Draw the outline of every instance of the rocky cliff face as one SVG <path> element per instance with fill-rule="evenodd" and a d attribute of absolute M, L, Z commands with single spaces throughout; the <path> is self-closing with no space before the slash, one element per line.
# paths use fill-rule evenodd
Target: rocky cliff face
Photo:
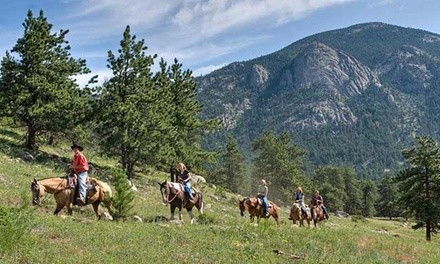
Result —
<path fill-rule="evenodd" d="M 400 150 L 411 141 L 412 135 L 426 133 L 440 137 L 440 113 L 436 101 L 440 100 L 440 36 L 429 32 L 398 27 L 381 23 L 367 23 L 339 30 L 321 33 L 296 42 L 277 52 L 246 62 L 233 63 L 206 76 L 197 79 L 200 99 L 205 106 L 204 116 L 211 118 L 216 117 L 223 121 L 225 131 L 248 141 L 240 143 L 245 145 L 256 139 L 262 132 L 271 129 L 277 131 L 290 131 L 297 139 L 304 140 L 303 146 L 308 149 L 317 164 L 338 160 L 345 164 L 365 164 L 364 157 L 370 157 L 369 151 L 383 152 L 383 156 L 368 164 L 377 163 L 384 167 L 393 167 L 396 161 L 390 157 L 400 157 Z M 340 156 L 322 157 L 329 146 L 329 142 L 333 142 L 331 155 L 340 152 Z M 347 144 L 366 144 L 365 150 L 348 149 Z"/>

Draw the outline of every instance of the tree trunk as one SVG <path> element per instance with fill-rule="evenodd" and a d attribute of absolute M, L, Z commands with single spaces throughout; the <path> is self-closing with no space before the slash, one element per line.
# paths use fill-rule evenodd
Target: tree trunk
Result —
<path fill-rule="evenodd" d="M 172 167 L 171 166 L 169 170 L 170 174 L 171 182 L 175 182 L 175 169 Z"/>
<path fill-rule="evenodd" d="M 431 221 L 429 220 L 427 220 L 426 225 L 426 239 L 427 241 L 431 241 Z"/>
<path fill-rule="evenodd" d="M 35 150 L 37 149 L 36 138 L 36 131 L 35 127 L 31 124 L 28 125 L 28 130 L 26 142 L 26 148 L 33 150 Z"/>

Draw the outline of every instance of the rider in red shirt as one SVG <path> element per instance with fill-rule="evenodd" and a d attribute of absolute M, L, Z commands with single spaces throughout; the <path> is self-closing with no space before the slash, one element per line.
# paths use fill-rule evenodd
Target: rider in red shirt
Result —
<path fill-rule="evenodd" d="M 87 188 L 86 181 L 88 176 L 88 172 L 89 168 L 87 160 L 83 153 L 80 151 L 83 151 L 83 147 L 79 145 L 75 144 L 71 146 L 71 148 L 74 153 L 73 161 L 72 165 L 73 171 L 77 176 L 78 180 L 78 187 L 79 196 L 76 200 L 77 205 L 84 205 L 86 202 L 86 194 Z"/>

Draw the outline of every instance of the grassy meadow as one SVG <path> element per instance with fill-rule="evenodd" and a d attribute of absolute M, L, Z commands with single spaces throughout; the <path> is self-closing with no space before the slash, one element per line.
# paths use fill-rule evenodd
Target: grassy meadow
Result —
<path fill-rule="evenodd" d="M 413 230 L 400 220 L 349 218 L 344 219 L 331 216 L 330 220 L 318 228 L 299 228 L 287 220 L 288 208 L 282 208 L 281 225 L 277 227 L 273 219 L 263 220 L 257 225 L 250 223 L 248 217 L 241 218 L 237 207 L 240 196 L 213 189 L 209 182 L 204 186 L 205 214 L 200 216 L 195 208 L 197 223 L 190 226 L 188 213 L 184 212 L 184 225 L 154 220 L 162 216 L 169 217 L 169 207 L 162 205 L 158 183 L 166 179 L 168 174 L 151 170 L 140 173 L 133 182 L 138 189 L 135 200 L 134 214 L 142 218 L 143 223 L 131 218 L 126 221 L 98 221 L 90 206 L 75 209 L 72 216 L 67 216 L 65 211 L 59 218 L 53 215 L 55 203 L 52 195 L 47 196 L 40 207 L 32 207 L 30 185 L 32 179 L 61 176 L 65 174 L 65 167 L 72 154 L 68 145 L 59 145 L 55 147 L 42 147 L 39 152 L 32 153 L 36 159 L 30 162 L 23 161 L 20 157 L 25 150 L 18 145 L 24 134 L 0 125 L 0 210 L 0 263 L 206 263 L 292 263 L 296 262 L 315 263 L 440 263 L 440 237 L 434 236 L 432 242 L 426 242 L 424 230 Z M 115 167 L 116 162 L 86 148 L 84 152 L 92 164 L 99 168 Z M 108 181 L 106 175 L 96 174 L 97 178 Z M 283 252 L 278 255 L 274 251 Z"/>

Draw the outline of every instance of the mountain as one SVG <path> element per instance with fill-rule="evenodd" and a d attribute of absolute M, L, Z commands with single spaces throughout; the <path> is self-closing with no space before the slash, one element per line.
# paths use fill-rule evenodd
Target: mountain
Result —
<path fill-rule="evenodd" d="M 417 29 L 407 28 L 376 22 L 355 25 L 347 28 L 320 33 L 300 40 L 274 53 L 248 61 L 232 63 L 207 75 L 197 78 L 199 99 L 205 106 L 203 116 L 207 118 L 220 118 L 224 127 L 216 134 L 206 138 L 206 144 L 214 149 L 229 135 L 236 137 L 246 152 L 250 154 L 250 143 L 256 139 L 265 131 L 270 129 L 276 132 L 289 131 L 294 143 L 307 150 L 310 170 L 319 165 L 334 165 L 353 166 L 362 178 L 380 179 L 387 171 L 395 172 L 403 168 L 401 150 L 413 144 L 415 135 L 429 135 L 440 139 L 440 108 L 437 103 L 440 99 L 440 35 Z"/>

